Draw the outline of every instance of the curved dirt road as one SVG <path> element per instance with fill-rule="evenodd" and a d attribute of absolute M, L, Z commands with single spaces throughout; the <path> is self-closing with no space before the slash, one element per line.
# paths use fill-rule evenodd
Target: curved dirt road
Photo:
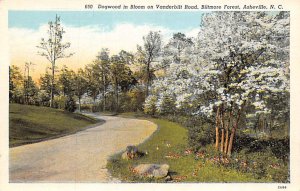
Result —
<path fill-rule="evenodd" d="M 67 136 L 51 140 L 28 145 L 21 146 L 9 149 L 10 155 L 9 165 L 10 177 L 10 182 L 113 182 L 118 180 L 112 179 L 107 171 L 106 166 L 107 160 L 109 156 L 126 148 L 126 146 L 131 144 L 135 145 L 141 143 L 155 131 L 157 127 L 154 123 L 144 120 L 132 119 L 108 116 L 96 116 L 106 121 L 104 124 Z"/>

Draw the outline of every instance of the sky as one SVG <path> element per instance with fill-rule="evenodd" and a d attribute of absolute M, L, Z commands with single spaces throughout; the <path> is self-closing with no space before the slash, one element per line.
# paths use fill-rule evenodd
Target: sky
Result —
<path fill-rule="evenodd" d="M 30 62 L 34 63 L 31 73 L 36 81 L 46 70 L 50 65 L 46 58 L 42 57 L 37 54 L 38 50 L 37 46 L 42 38 L 47 38 L 48 22 L 54 20 L 56 14 L 61 17 L 61 22 L 66 32 L 63 37 L 65 42 L 70 42 L 71 46 L 66 52 L 76 53 L 71 57 L 58 60 L 57 64 L 59 68 L 64 65 L 75 70 L 87 64 L 92 63 L 99 51 L 103 48 L 108 48 L 111 54 L 117 54 L 121 49 L 135 53 L 137 44 L 143 44 L 142 37 L 146 35 L 150 30 L 155 31 L 160 31 L 163 38 L 163 42 L 168 40 L 175 32 L 183 32 L 189 37 L 195 37 L 199 31 L 201 18 L 203 13 L 196 11 L 187 12 L 171 11 L 117 11 L 57 11 L 9 11 L 8 20 L 10 51 L 11 64 L 17 65 L 23 70 L 25 62 Z"/>

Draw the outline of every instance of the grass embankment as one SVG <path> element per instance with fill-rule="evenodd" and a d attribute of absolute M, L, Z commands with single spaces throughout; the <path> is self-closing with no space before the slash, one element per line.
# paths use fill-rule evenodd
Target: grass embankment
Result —
<path fill-rule="evenodd" d="M 101 121 L 79 114 L 66 112 L 61 110 L 45 107 L 41 107 L 25 105 L 15 104 L 10 104 L 9 109 L 9 146 L 12 147 L 32 143 L 37 142 L 48 139 L 59 137 L 64 135 L 71 134 L 84 129 L 88 126 L 95 123 L 99 122 Z"/>
<path fill-rule="evenodd" d="M 112 175 L 120 179 L 124 182 L 164 182 L 164 179 L 157 180 L 148 178 L 141 178 L 129 170 L 136 165 L 144 163 L 156 163 L 160 164 L 167 163 L 170 167 L 170 174 L 174 182 L 264 182 L 269 181 L 264 179 L 256 179 L 251 173 L 245 173 L 216 164 L 206 158 L 197 157 L 194 153 L 187 151 L 188 146 L 187 135 L 187 130 L 178 124 L 161 119 L 150 119 L 159 126 L 159 129 L 145 142 L 138 146 L 139 150 L 144 151 L 148 151 L 149 154 L 141 158 L 128 161 L 121 159 L 121 153 L 114 156 L 109 160 L 107 167 Z"/>

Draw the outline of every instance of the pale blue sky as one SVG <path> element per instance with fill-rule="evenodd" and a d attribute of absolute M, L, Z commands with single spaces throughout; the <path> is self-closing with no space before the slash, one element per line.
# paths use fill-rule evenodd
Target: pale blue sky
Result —
<path fill-rule="evenodd" d="M 204 12 L 196 11 L 9 11 L 8 25 L 9 30 L 11 63 L 18 66 L 23 67 L 24 63 L 30 61 L 34 63 L 43 63 L 41 64 L 36 64 L 33 72 L 33 76 L 39 76 L 40 72 L 44 72 L 46 68 L 49 64 L 45 58 L 38 56 L 36 47 L 39 43 L 41 38 L 47 37 L 47 32 L 48 28 L 47 23 L 54 20 L 57 13 L 60 16 L 66 32 L 64 35 L 64 41 L 72 43 L 68 51 L 76 54 L 69 58 L 60 60 L 59 65 L 67 64 L 71 68 L 75 69 L 83 66 L 87 64 L 92 63 L 99 51 L 103 48 L 108 48 L 111 54 L 117 54 L 120 50 L 124 50 L 135 53 L 138 44 L 143 44 L 143 36 L 147 35 L 150 31 L 160 31 L 162 36 L 163 43 L 167 42 L 174 33 L 181 32 L 185 33 L 189 37 L 196 37 L 200 29 L 200 23 Z"/>
<path fill-rule="evenodd" d="M 56 13 L 60 16 L 63 23 L 71 26 L 78 27 L 90 25 L 94 25 L 105 26 L 105 30 L 106 29 L 110 30 L 120 23 L 131 23 L 135 25 L 151 25 L 162 26 L 169 29 L 178 31 L 182 31 L 190 28 L 194 28 L 199 27 L 201 19 L 203 12 L 197 11 L 190 12 L 170 11 L 121 11 L 55 11 L 9 11 L 9 17 L 8 28 L 19 28 L 38 29 L 39 26 L 47 23 L 51 20 L 54 20 Z"/>
<path fill-rule="evenodd" d="M 124 50 L 135 53 L 137 44 L 143 44 L 143 36 L 147 35 L 151 30 L 161 32 L 163 42 L 167 42 L 174 32 L 182 32 L 191 37 L 195 37 L 200 29 L 200 24 L 203 12 L 193 11 L 186 12 L 168 11 L 9 11 L 8 24 L 10 37 L 11 57 L 11 63 L 23 68 L 24 62 L 30 61 L 34 63 L 43 63 L 41 64 L 36 64 L 32 75 L 37 78 L 45 69 L 49 64 L 45 58 L 37 55 L 37 46 L 41 38 L 47 37 L 47 26 L 49 21 L 54 21 L 56 14 L 60 16 L 66 32 L 64 35 L 64 42 L 71 42 L 71 46 L 67 52 L 75 52 L 75 55 L 69 58 L 59 60 L 59 66 L 65 64 L 69 67 L 75 69 L 82 67 L 87 64 L 92 63 L 99 51 L 103 48 L 108 48 L 111 54 L 117 54 L 120 50 Z"/>

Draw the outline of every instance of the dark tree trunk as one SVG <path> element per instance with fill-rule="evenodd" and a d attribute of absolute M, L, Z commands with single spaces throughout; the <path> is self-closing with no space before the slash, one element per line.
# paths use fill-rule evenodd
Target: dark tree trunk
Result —
<path fill-rule="evenodd" d="M 231 156 L 232 149 L 234 136 L 235 136 L 235 132 L 236 130 L 234 126 L 231 131 L 231 132 L 228 148 L 227 155 L 230 156 Z"/>
<path fill-rule="evenodd" d="M 232 117 L 232 111 L 230 111 L 228 120 L 226 125 L 225 128 L 226 133 L 225 137 L 225 141 L 224 150 L 223 150 L 226 155 L 228 150 L 229 136 L 229 129 Z"/>
<path fill-rule="evenodd" d="M 79 112 L 81 112 L 81 98 L 79 96 Z"/>
<path fill-rule="evenodd" d="M 225 141 L 224 150 L 222 151 L 226 154 L 227 154 L 229 139 L 229 130 L 228 125 L 225 130 L 226 130 Z"/>
<path fill-rule="evenodd" d="M 151 78 L 150 80 L 151 76 L 150 71 L 150 62 L 148 62 L 147 65 L 147 77 L 146 92 L 146 99 L 148 97 L 149 93 L 150 82 Z"/>
<path fill-rule="evenodd" d="M 51 94 L 50 107 L 53 108 L 54 106 L 54 86 L 55 72 L 55 62 L 53 62 L 52 67 L 52 77 L 51 82 L 52 80 L 51 85 Z"/>
<path fill-rule="evenodd" d="M 224 133 L 225 135 L 224 130 L 222 127 L 221 132 L 221 144 L 220 148 L 221 146 L 220 150 L 223 154 L 224 151 Z"/>
<path fill-rule="evenodd" d="M 101 110 L 105 111 L 106 105 L 105 94 L 105 90 L 102 91 L 103 103 L 103 109 Z"/>
<path fill-rule="evenodd" d="M 105 72 L 102 72 L 103 86 L 103 100 L 104 98 L 103 103 L 103 111 L 107 110 L 106 109 L 106 77 L 104 73 Z"/>
<path fill-rule="evenodd" d="M 115 112 L 118 112 L 118 106 L 119 108 L 118 101 L 118 81 L 116 78 L 115 83 L 115 99 L 116 97 L 115 104 Z"/>
<path fill-rule="evenodd" d="M 216 134 L 216 139 L 215 146 L 216 150 L 218 150 L 219 144 L 219 115 L 220 109 L 218 106 L 216 117 L 216 127 L 215 128 L 216 132 L 215 136 Z"/>
<path fill-rule="evenodd" d="M 222 112 L 220 117 L 221 129 L 221 140 L 220 151 L 223 152 L 224 150 L 224 112 Z"/>
<path fill-rule="evenodd" d="M 235 135 L 236 130 L 238 127 L 239 121 L 241 116 L 241 112 L 242 113 L 245 102 L 242 105 L 241 109 L 239 109 L 237 116 L 236 122 L 231 131 L 231 132 L 228 148 L 227 155 L 230 156 L 231 156 L 233 144 L 233 140 Z"/>

